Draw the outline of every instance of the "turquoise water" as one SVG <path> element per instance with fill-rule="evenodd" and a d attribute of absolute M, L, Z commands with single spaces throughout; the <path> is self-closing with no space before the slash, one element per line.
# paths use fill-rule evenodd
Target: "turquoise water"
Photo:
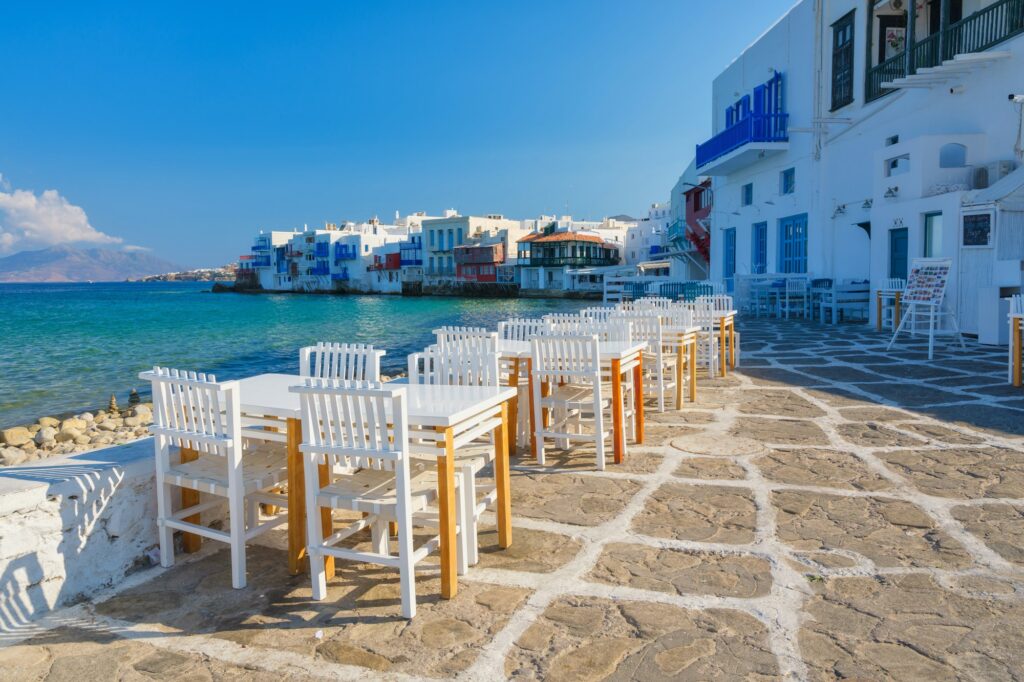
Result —
<path fill-rule="evenodd" d="M 383 362 L 384 371 L 406 368 L 406 355 L 432 342 L 431 330 L 446 323 L 496 328 L 497 321 L 514 316 L 538 316 L 549 312 L 572 311 L 586 304 L 575 301 L 516 299 L 472 299 L 435 297 L 211 294 L 209 283 L 108 283 L 100 284 L 0 284 L 0 426 L 31 421 L 43 415 L 103 406 L 112 392 L 124 405 L 131 387 L 145 394 L 148 388 L 136 375 L 156 364 L 215 372 L 220 379 L 232 379 L 269 371 L 298 372 L 298 348 L 320 341 L 363 342 L 388 350 Z"/>

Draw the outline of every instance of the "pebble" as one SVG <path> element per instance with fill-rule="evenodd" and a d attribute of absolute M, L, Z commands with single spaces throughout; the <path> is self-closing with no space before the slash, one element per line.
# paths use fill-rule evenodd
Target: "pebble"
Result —
<path fill-rule="evenodd" d="M 58 431 L 52 426 L 45 426 L 36 432 L 34 440 L 39 445 L 43 445 L 44 443 L 54 441 Z"/>

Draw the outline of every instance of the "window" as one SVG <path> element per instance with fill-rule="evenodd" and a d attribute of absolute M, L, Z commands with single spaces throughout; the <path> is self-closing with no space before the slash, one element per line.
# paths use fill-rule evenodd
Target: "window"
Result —
<path fill-rule="evenodd" d="M 780 219 L 779 224 L 779 270 L 784 273 L 807 273 L 807 213 Z"/>
<path fill-rule="evenodd" d="M 851 11 L 833 25 L 832 82 L 832 103 L 831 110 L 834 111 L 851 103 L 854 98 L 853 88 L 854 76 L 854 12 Z"/>
<path fill-rule="evenodd" d="M 932 213 L 924 215 L 924 257 L 929 258 L 940 257 L 942 249 L 942 213 Z"/>
<path fill-rule="evenodd" d="M 750 206 L 753 202 L 753 183 L 748 183 L 743 185 L 741 189 L 741 206 Z"/>
<path fill-rule="evenodd" d="M 457 239 L 456 244 L 461 245 L 463 242 L 463 232 L 461 227 L 457 229 Z"/>
<path fill-rule="evenodd" d="M 790 168 L 780 172 L 780 194 L 783 195 L 793 194 L 795 191 L 795 168 Z"/>
<path fill-rule="evenodd" d="M 435 237 L 436 231 L 430 229 L 429 234 L 429 244 L 431 248 L 434 248 L 435 244 Z"/>
<path fill-rule="evenodd" d="M 910 171 L 910 156 L 906 154 L 900 156 L 885 160 L 885 173 L 886 177 L 901 175 Z"/>
<path fill-rule="evenodd" d="M 767 222 L 761 222 L 752 225 L 752 274 L 765 274 L 767 271 Z"/>

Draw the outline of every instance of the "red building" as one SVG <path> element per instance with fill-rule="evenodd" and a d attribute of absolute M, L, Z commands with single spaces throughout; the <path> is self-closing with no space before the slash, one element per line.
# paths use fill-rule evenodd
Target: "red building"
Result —
<path fill-rule="evenodd" d="M 685 222 L 686 226 L 685 236 L 696 248 L 706 262 L 710 262 L 710 231 L 706 228 L 712 209 L 711 179 L 707 179 L 695 187 L 685 192 L 686 202 Z"/>
<path fill-rule="evenodd" d="M 470 244 L 459 246 L 454 249 L 454 258 L 456 266 L 456 280 L 471 282 L 497 282 L 497 267 L 505 262 L 505 250 L 503 242 L 499 242 L 492 244 L 480 245 Z"/>

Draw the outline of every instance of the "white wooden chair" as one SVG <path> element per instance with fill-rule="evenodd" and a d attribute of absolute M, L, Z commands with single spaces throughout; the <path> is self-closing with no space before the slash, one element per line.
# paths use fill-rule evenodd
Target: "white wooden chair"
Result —
<path fill-rule="evenodd" d="M 608 318 L 617 312 L 617 308 L 610 306 L 599 306 L 595 307 L 589 307 L 582 310 L 581 315 L 589 319 L 599 322 L 604 322 L 608 320 Z"/>
<path fill-rule="evenodd" d="M 498 334 L 481 327 L 455 326 L 447 326 L 433 330 L 438 346 L 443 347 L 450 345 L 478 345 L 487 350 L 492 351 L 496 350 Z"/>
<path fill-rule="evenodd" d="M 710 302 L 716 332 L 720 331 L 722 317 L 727 314 L 736 312 L 733 296 L 726 294 L 717 293 L 712 295 L 700 297 L 700 298 Z M 734 353 L 736 366 L 739 367 L 741 354 L 740 332 L 733 329 L 733 337 L 735 345 Z"/>
<path fill-rule="evenodd" d="M 584 323 L 590 321 L 586 316 L 576 313 L 550 313 L 543 316 L 544 321 L 551 325 L 578 324 Z"/>
<path fill-rule="evenodd" d="M 788 320 L 792 312 L 802 318 L 809 318 L 809 308 L 810 296 L 807 277 L 788 277 L 785 282 L 785 293 L 780 302 L 780 313 Z"/>
<path fill-rule="evenodd" d="M 1008 316 L 1009 334 L 1008 382 L 1014 385 L 1018 385 L 1018 377 L 1014 376 L 1015 363 L 1024 363 L 1024 328 L 1019 332 L 1015 333 L 1016 327 L 1024 327 L 1024 294 L 1018 294 L 1011 297 Z"/>
<path fill-rule="evenodd" d="M 697 350 L 698 354 L 698 366 L 703 365 L 712 377 L 717 375 L 719 358 L 718 346 L 719 340 L 716 330 L 715 307 L 713 300 L 709 297 L 700 297 L 692 305 L 692 317 L 694 325 L 702 328 L 698 336 Z"/>
<path fill-rule="evenodd" d="M 416 384 L 443 385 L 498 386 L 502 381 L 497 352 L 484 350 L 477 345 L 450 345 L 445 347 L 433 346 L 420 353 L 409 354 L 409 383 Z M 461 527 L 458 572 L 463 575 L 469 567 L 478 563 L 478 524 L 480 515 L 497 501 L 497 487 L 492 484 L 481 488 L 476 485 L 476 475 L 495 459 L 493 432 L 488 432 L 490 436 L 484 441 L 476 441 L 455 450 L 455 466 L 459 479 L 460 493 L 457 508 L 460 529 Z M 478 501 L 478 495 L 482 492 L 484 496 Z"/>
<path fill-rule="evenodd" d="M 439 546 L 439 537 L 433 536 L 416 549 L 413 544 L 413 526 L 431 526 L 428 508 L 437 498 L 437 478 L 434 468 L 425 462 L 410 459 L 406 388 L 369 383 L 307 378 L 303 385 L 290 387 L 290 391 L 299 394 L 305 441 L 299 446 L 304 456 L 308 553 L 310 562 L 313 600 L 323 600 L 326 595 L 326 577 L 323 556 L 331 556 L 345 560 L 379 564 L 398 569 L 400 577 L 401 611 L 406 619 L 416 614 L 415 566 Z M 362 511 L 366 516 L 324 539 L 320 508 Z M 365 551 L 338 546 L 340 542 L 367 527 L 371 529 L 372 549 Z M 397 554 L 391 554 L 388 522 L 397 522 Z M 320 483 L 317 470 L 322 463 L 331 473 L 325 486 Z"/>
<path fill-rule="evenodd" d="M 546 328 L 546 322 L 542 319 L 514 318 L 509 320 L 498 323 L 498 338 L 502 340 L 517 341 L 528 341 L 533 337 L 543 332 Z"/>
<path fill-rule="evenodd" d="M 567 442 L 573 440 L 594 441 L 596 450 L 597 470 L 605 470 L 605 438 L 612 436 L 612 420 L 610 416 L 611 400 L 604 392 L 601 368 L 599 340 L 596 335 L 586 336 L 555 336 L 537 337 L 532 340 L 533 405 L 538 464 L 543 466 L 545 462 L 544 439 L 549 438 Z M 555 417 L 550 424 L 544 425 L 544 409 L 550 410 Z M 581 427 L 585 420 L 592 424 L 592 433 L 583 433 Z M 545 383 L 551 387 L 550 395 L 543 397 L 541 388 Z"/>
<path fill-rule="evenodd" d="M 305 377 L 380 382 L 380 361 L 387 351 L 374 349 L 373 345 L 361 344 L 331 343 L 320 342 L 313 346 L 300 348 L 300 376 Z"/>
<path fill-rule="evenodd" d="M 645 382 L 651 389 L 650 394 L 657 399 L 659 412 L 665 412 L 665 392 L 674 388 L 676 375 L 677 355 L 666 347 L 662 328 L 663 324 L 659 312 L 669 312 L 652 310 L 648 312 L 630 313 L 619 313 L 613 318 L 630 324 L 633 340 L 646 343 L 647 347 L 643 355 L 643 373 L 654 381 Z"/>
<path fill-rule="evenodd" d="M 647 296 L 639 299 L 635 302 L 637 309 L 642 310 L 666 310 L 672 305 L 673 301 L 669 298 L 657 296 Z"/>
<path fill-rule="evenodd" d="M 180 530 L 229 544 L 232 564 L 232 587 L 240 589 L 246 586 L 245 542 L 288 520 L 284 514 L 260 524 L 258 506 L 261 502 L 279 507 L 287 507 L 287 496 L 270 494 L 269 490 L 287 481 L 286 451 L 282 444 L 244 438 L 237 381 L 217 382 L 214 375 L 156 367 L 139 376 L 152 382 L 154 424 L 149 428 L 153 432 L 156 463 L 157 520 L 162 567 L 171 567 L 174 562 L 173 531 Z M 202 512 L 222 506 L 226 499 L 228 510 L 228 530 L 224 531 L 203 526 L 199 521 Z M 199 493 L 196 503 L 174 513 L 171 496 L 174 487 L 193 490 Z M 185 448 L 199 455 L 190 460 L 171 462 L 171 447 Z M 204 502 L 202 495 L 213 498 Z"/>
<path fill-rule="evenodd" d="M 883 329 L 887 328 L 894 329 L 898 323 L 895 313 L 895 298 L 891 296 L 882 296 L 882 316 L 881 325 Z M 880 290 L 884 292 L 903 292 L 906 287 L 906 280 L 899 278 L 887 278 L 883 282 Z"/>

